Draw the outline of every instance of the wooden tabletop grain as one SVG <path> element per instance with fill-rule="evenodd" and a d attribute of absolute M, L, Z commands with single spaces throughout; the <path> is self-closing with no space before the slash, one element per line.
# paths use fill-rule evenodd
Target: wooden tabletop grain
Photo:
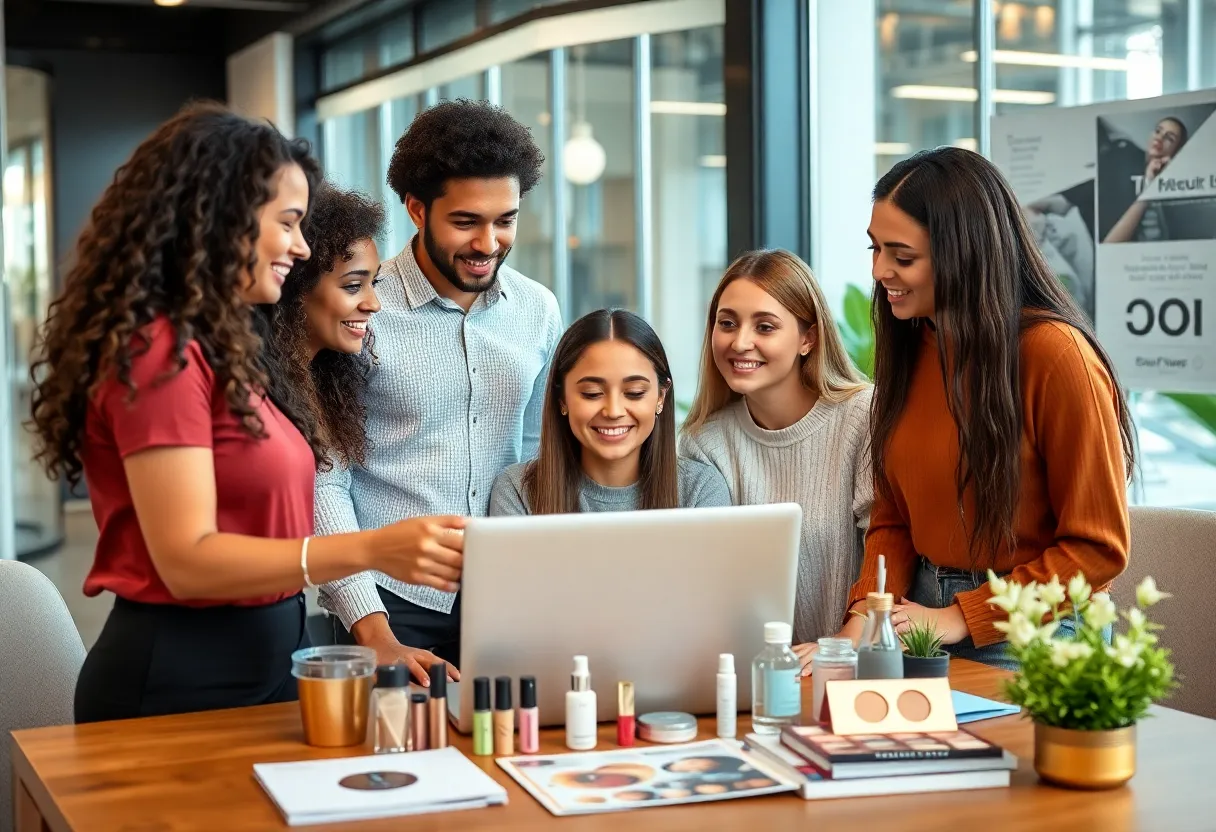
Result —
<path fill-rule="evenodd" d="M 568 832 L 618 829 L 626 817 L 634 830 L 791 830 L 865 828 L 859 824 L 885 823 L 904 832 L 973 828 L 984 831 L 1053 829 L 1152 830 L 1210 830 L 1216 828 L 1216 790 L 1208 773 L 1216 738 L 1216 722 L 1160 707 L 1138 729 L 1138 773 L 1125 788 L 1088 793 L 1040 785 L 1033 770 L 1033 728 L 1019 716 L 970 723 L 968 729 L 1020 756 L 1011 788 L 899 796 L 807 801 L 790 794 L 687 806 L 659 807 L 599 815 L 556 818 L 513 782 L 490 757 L 469 757 L 508 788 L 508 806 L 307 828 L 442 832 L 446 830 L 524 832 L 558 824 Z M 319 749 L 304 745 L 297 704 L 280 705 L 15 732 L 13 747 L 17 832 L 116 832 L 120 830 L 239 832 L 288 828 L 251 773 L 254 763 L 363 755 L 369 748 Z M 952 687 L 981 696 L 999 698 L 1003 672 L 957 659 L 950 670 Z M 560 729 L 542 732 L 541 753 L 565 752 Z M 600 726 L 600 749 L 615 747 L 615 725 Z M 453 743 L 471 756 L 471 739 L 452 733 Z M 713 738 L 714 720 L 702 719 L 700 739 Z M 751 726 L 740 716 L 740 736 Z M 811 694 L 809 681 L 804 686 L 804 700 Z"/>

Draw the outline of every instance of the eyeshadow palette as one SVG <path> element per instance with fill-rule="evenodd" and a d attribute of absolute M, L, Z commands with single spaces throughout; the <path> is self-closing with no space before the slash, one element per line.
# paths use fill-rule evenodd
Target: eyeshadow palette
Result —
<path fill-rule="evenodd" d="M 838 735 L 945 732 L 957 730 L 958 726 L 952 702 L 950 685 L 946 678 L 913 678 L 909 679 L 884 679 L 830 680 L 825 684 L 824 705 L 821 722 L 832 733 Z"/>
<path fill-rule="evenodd" d="M 809 751 L 827 763 L 879 761 L 885 760 L 984 757 L 1000 757 L 1002 749 L 964 730 L 945 732 L 877 734 L 841 736 L 832 734 L 817 726 L 790 726 L 784 729 L 783 738 L 785 744 L 797 743 L 797 750 Z"/>

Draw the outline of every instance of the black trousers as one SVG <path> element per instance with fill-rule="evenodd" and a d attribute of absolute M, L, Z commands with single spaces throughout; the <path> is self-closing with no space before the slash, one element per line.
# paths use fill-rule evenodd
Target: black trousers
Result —
<path fill-rule="evenodd" d="M 390 628 L 401 645 L 429 650 L 441 659 L 459 669 L 460 644 L 461 596 L 458 592 L 450 614 L 428 609 L 401 598 L 381 587 L 376 587 L 388 613 Z M 342 624 L 337 616 L 331 615 L 334 643 L 352 645 L 356 643 L 353 637 Z"/>
<path fill-rule="evenodd" d="M 300 594 L 273 604 L 255 607 L 224 606 L 199 609 L 168 605 L 138 603 L 118 598 L 96 643 L 87 655 L 76 685 L 75 718 L 77 723 L 199 711 L 297 700 L 296 680 L 291 673 L 291 652 L 309 646 L 304 595 Z"/>

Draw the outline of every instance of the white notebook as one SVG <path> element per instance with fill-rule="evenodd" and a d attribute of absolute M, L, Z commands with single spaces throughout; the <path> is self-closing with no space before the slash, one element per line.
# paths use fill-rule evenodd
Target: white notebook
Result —
<path fill-rule="evenodd" d="M 469 760 L 455 746 L 441 749 L 324 760 L 254 764 L 255 776 L 290 826 L 370 819 L 503 805 L 507 803 L 507 793 L 504 787 Z"/>

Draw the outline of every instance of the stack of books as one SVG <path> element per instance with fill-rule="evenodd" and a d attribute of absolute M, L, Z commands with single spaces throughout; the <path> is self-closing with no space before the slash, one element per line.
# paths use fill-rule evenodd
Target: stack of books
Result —
<path fill-rule="evenodd" d="M 818 726 L 788 726 L 778 735 L 747 734 L 743 747 L 762 763 L 767 763 L 800 785 L 800 794 L 806 799 L 885 795 L 1007 787 L 1018 762 L 1015 755 L 964 730 L 941 732 L 838 736 Z"/>

